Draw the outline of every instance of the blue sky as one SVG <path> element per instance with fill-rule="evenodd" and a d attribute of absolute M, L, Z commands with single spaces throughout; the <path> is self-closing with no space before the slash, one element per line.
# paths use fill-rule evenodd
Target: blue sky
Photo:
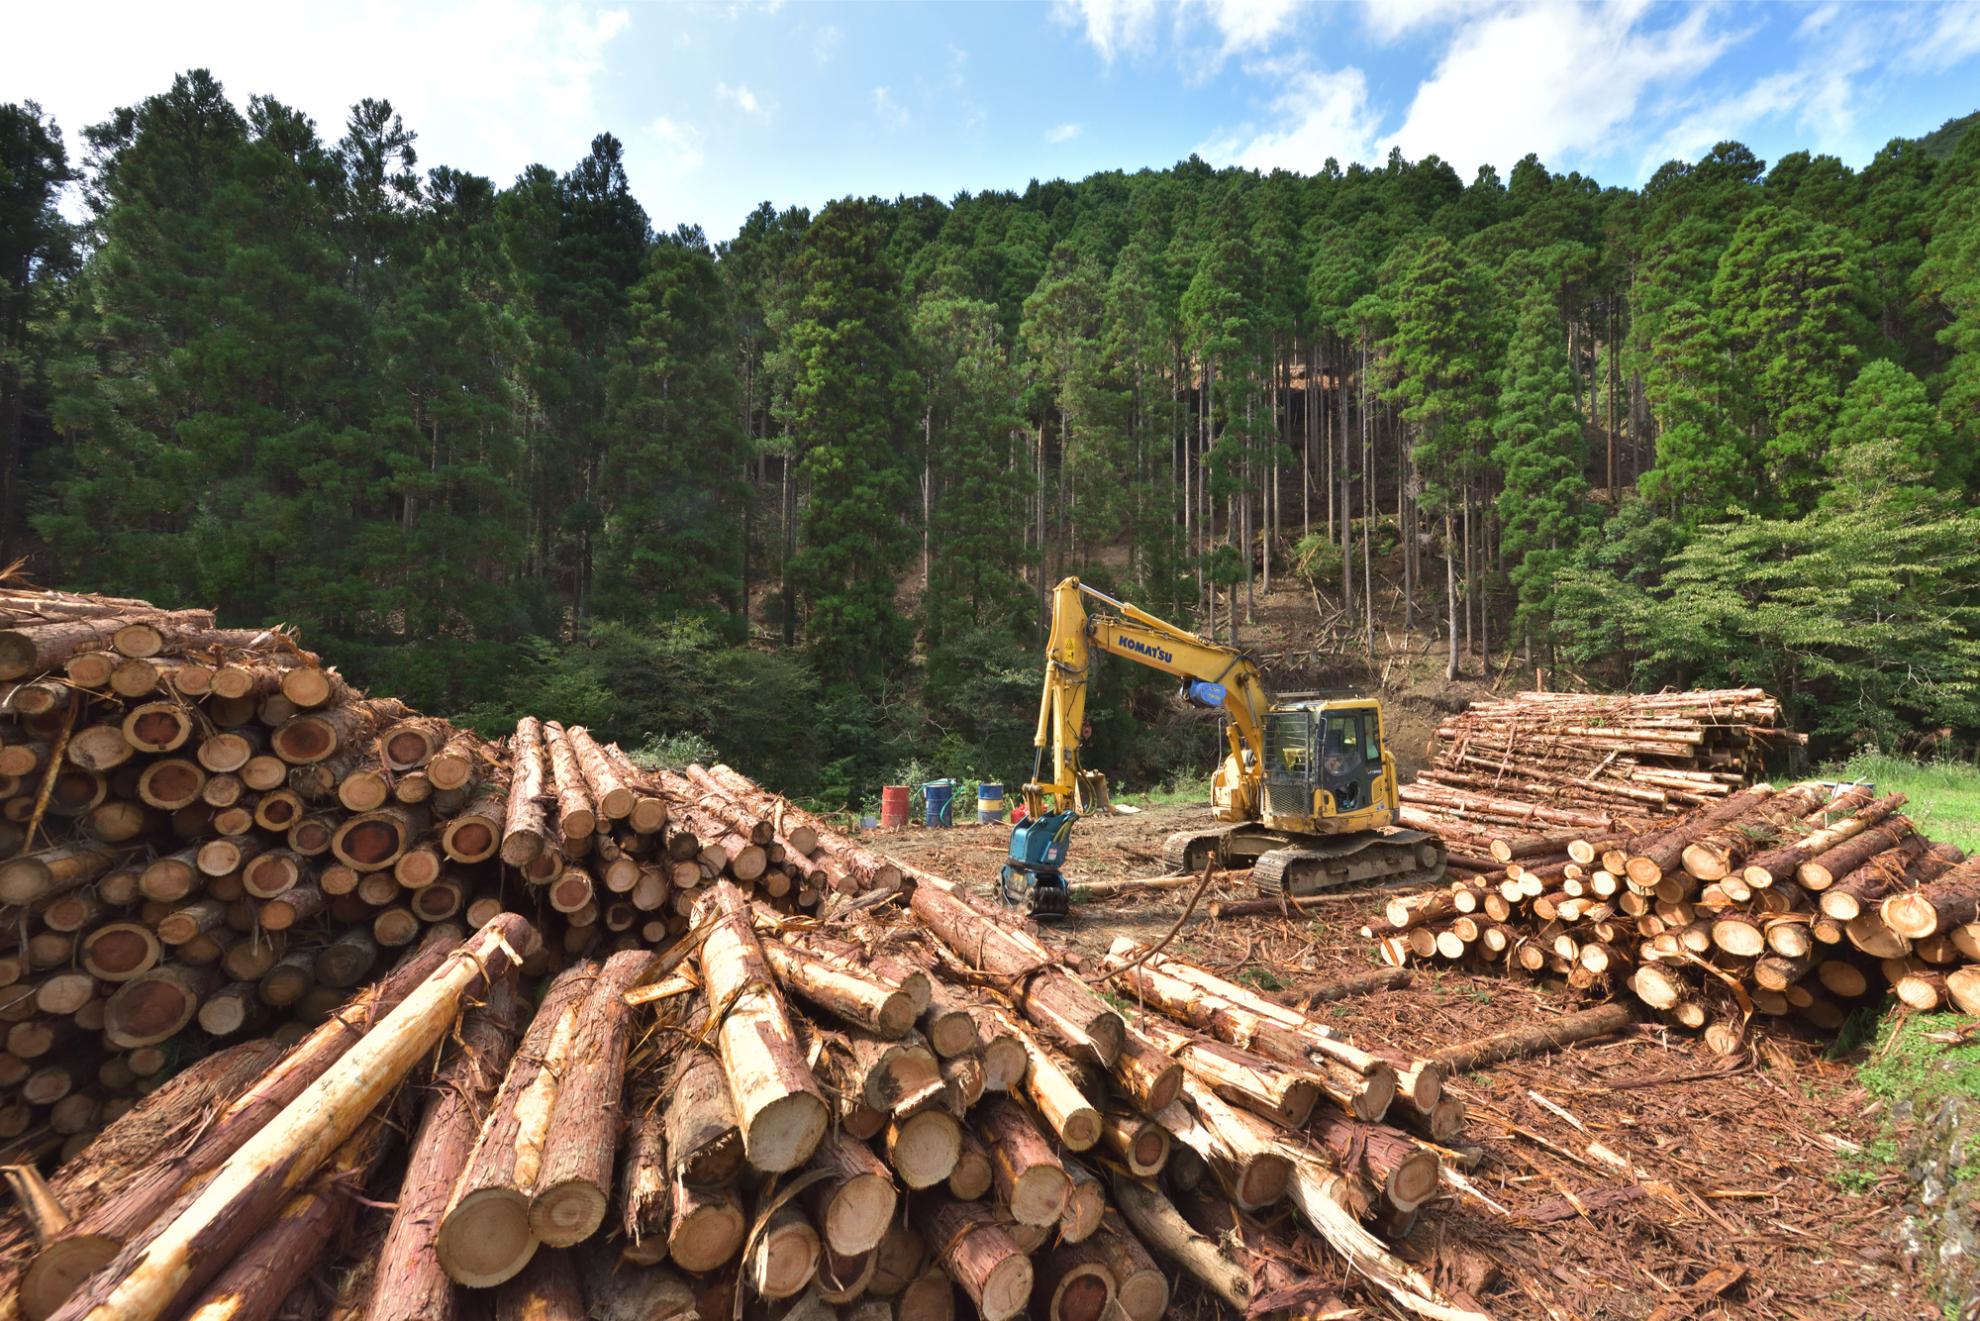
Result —
<path fill-rule="evenodd" d="M 1237 0 L 1053 0 L 1049 3 L 576 3 L 569 0 L 474 0 L 133 4 L 116 0 L 88 8 L 104 39 L 77 40 L 73 10 L 42 4 L 9 17 L 14 38 L 0 53 L 0 98 L 31 97 L 58 116 L 76 152 L 76 129 L 165 85 L 177 68 L 211 66 L 238 101 L 264 91 L 304 108 L 333 139 L 349 103 L 364 94 L 391 98 L 421 137 L 422 164 L 450 163 L 507 181 L 532 160 L 564 169 L 602 128 L 624 139 L 633 187 L 659 227 L 698 222 L 719 240 L 759 201 L 816 206 L 835 196 L 1020 188 L 1030 179 L 1169 164 L 1196 151 L 1213 162 L 1313 171 L 1326 159 L 1379 161 L 1396 144 L 1412 159 L 1435 151 L 1469 177 L 1481 163 L 1505 170 L 1525 152 L 1613 183 L 1637 183 L 1670 156 L 1694 157 L 1720 138 L 1740 138 L 1766 160 L 1803 146 L 1861 165 L 1890 137 L 1916 135 L 1980 106 L 1980 3 L 1615 3 Z"/>

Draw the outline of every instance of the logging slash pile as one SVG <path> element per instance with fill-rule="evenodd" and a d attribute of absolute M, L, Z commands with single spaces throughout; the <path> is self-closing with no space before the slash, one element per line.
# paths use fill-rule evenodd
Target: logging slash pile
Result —
<path fill-rule="evenodd" d="M 285 634 L 220 630 L 209 614 L 99 598 L 0 592 L 6 902 L 0 1104 L 16 1206 L 0 1219 L 0 1318 L 444 1318 L 466 1313 L 616 1321 L 698 1315 L 1155 1321 L 1182 1275 L 1241 1312 L 1334 1316 L 1346 1277 L 1420 1316 L 1476 1317 L 1388 1247 L 1444 1184 L 1464 1123 L 1434 1061 L 1360 1049 L 1311 1016 L 1125 940 L 1091 976 L 946 881 L 871 852 L 722 767 L 650 773 L 579 729 L 527 719 L 499 745 L 355 691 Z"/>
<path fill-rule="evenodd" d="M 1503 965 L 1509 972 L 1564 975 L 1572 987 L 1599 992 L 1629 992 L 1680 1026 L 1703 1030 L 1709 1046 L 1724 1053 L 1737 1050 L 1752 1016 L 1797 1016 L 1827 1031 L 1840 1027 L 1850 1006 L 1889 988 L 1908 1006 L 1929 1011 L 1950 1002 L 1966 1013 L 1980 1012 L 1980 861 L 1921 835 L 1903 812 L 1902 794 L 1878 796 L 1861 786 L 1812 782 L 1781 790 L 1754 785 L 1643 831 L 1564 828 L 1556 821 L 1529 833 L 1487 829 L 1483 842 L 1493 859 L 1491 871 L 1466 865 L 1448 887 L 1393 899 L 1369 929 L 1389 963 L 1417 960 Z"/>
<path fill-rule="evenodd" d="M 1496 701 L 1476 703 L 1437 727 L 1431 765 L 1401 791 L 1403 825 L 1439 832 L 1455 854 L 1476 856 L 1491 827 L 1516 826 L 1627 830 L 1730 795 L 1758 774 L 1771 744 L 1802 739 L 1780 727 L 1780 704 L 1761 689 L 1742 689 L 1630 695 L 1527 692 Z"/>

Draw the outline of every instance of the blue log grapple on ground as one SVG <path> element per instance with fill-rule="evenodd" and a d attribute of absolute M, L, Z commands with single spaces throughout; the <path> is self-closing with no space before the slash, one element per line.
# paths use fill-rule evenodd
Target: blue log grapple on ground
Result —
<path fill-rule="evenodd" d="M 1011 832 L 1008 860 L 1001 870 L 1000 897 L 1007 906 L 1021 908 L 1037 919 L 1063 918 L 1068 912 L 1069 891 L 1059 870 L 1066 857 L 1076 812 L 1068 810 L 1048 813 L 1019 822 Z"/>

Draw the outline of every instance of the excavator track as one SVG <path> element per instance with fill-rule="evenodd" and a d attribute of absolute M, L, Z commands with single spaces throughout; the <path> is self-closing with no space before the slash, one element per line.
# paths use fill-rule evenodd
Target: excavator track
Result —
<path fill-rule="evenodd" d="M 1165 843 L 1164 858 L 1175 871 L 1199 871 L 1206 865 L 1251 866 L 1254 883 L 1261 892 L 1305 897 L 1345 886 L 1378 883 L 1434 884 L 1446 874 L 1446 854 L 1441 840 L 1427 832 L 1402 828 L 1337 836 L 1299 835 L 1268 831 L 1256 825 L 1234 825 L 1204 830 L 1174 832 Z"/>
<path fill-rule="evenodd" d="M 1252 867 L 1253 884 L 1268 895 L 1284 893 L 1299 898 L 1350 885 L 1396 882 L 1429 885 L 1444 879 L 1447 858 L 1441 840 L 1426 832 L 1401 829 L 1336 837 L 1312 837 L 1261 854 Z"/>

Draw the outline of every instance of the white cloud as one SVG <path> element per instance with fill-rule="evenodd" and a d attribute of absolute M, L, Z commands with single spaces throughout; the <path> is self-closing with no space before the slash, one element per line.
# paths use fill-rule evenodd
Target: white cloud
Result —
<path fill-rule="evenodd" d="M 1109 65 L 1120 53 L 1145 51 L 1151 44 L 1159 0 L 1055 0 L 1053 14 L 1056 21 L 1083 28 L 1086 39 Z"/>
<path fill-rule="evenodd" d="M 704 163 L 703 138 L 700 130 L 692 124 L 661 115 L 646 125 L 645 136 L 654 151 L 656 161 L 665 175 L 678 176 L 693 173 Z"/>
<path fill-rule="evenodd" d="M 905 128 L 909 121 L 909 116 L 905 107 L 901 105 L 887 86 L 881 85 L 873 88 L 871 96 L 875 114 L 885 126 L 891 129 Z"/>
<path fill-rule="evenodd" d="M 1365 0 L 1361 10 L 1364 25 L 1377 42 L 1387 45 L 1418 29 L 1439 25 L 1462 13 L 1476 13 L 1481 8 L 1477 0 Z"/>
<path fill-rule="evenodd" d="M 1165 7 L 1171 11 L 1172 42 L 1179 53 L 1187 52 L 1187 66 L 1193 74 L 1202 72 L 1202 61 L 1195 55 L 1195 31 L 1200 22 L 1215 32 L 1219 45 L 1213 64 L 1233 54 L 1262 51 L 1290 30 L 1298 13 L 1312 0 L 1054 0 L 1054 19 L 1081 30 L 1086 39 L 1109 65 L 1122 53 L 1141 54 L 1153 49 L 1158 17 Z"/>
<path fill-rule="evenodd" d="M 718 99 L 730 102 L 743 112 L 750 115 L 768 114 L 768 109 L 747 84 L 739 83 L 733 86 L 725 82 L 717 82 L 716 93 Z"/>
<path fill-rule="evenodd" d="M 1270 61 L 1248 70 L 1283 88 L 1270 106 L 1272 127 L 1264 130 L 1251 129 L 1205 145 L 1201 151 L 1211 161 L 1267 171 L 1277 167 L 1309 173 L 1318 171 L 1330 156 L 1343 163 L 1376 159 L 1380 114 L 1369 102 L 1367 82 L 1361 69 L 1350 67 L 1335 71 L 1321 71 L 1286 62 Z"/>
<path fill-rule="evenodd" d="M 1950 0 L 1939 9 L 1932 31 L 1912 52 L 1912 58 L 1935 70 L 1943 70 L 1980 52 L 1980 5 L 1967 0 Z"/>
<path fill-rule="evenodd" d="M 77 43 L 74 13 L 56 5 L 27 6 L 9 15 L 9 41 L 0 44 L 0 83 L 11 96 L 35 98 L 60 120 L 75 158 L 80 156 L 80 129 L 167 87 L 174 74 L 199 66 L 211 69 L 237 104 L 265 92 L 311 115 L 328 142 L 341 137 L 350 105 L 366 95 L 389 99 L 417 135 L 421 166 L 444 163 L 490 176 L 501 186 L 532 162 L 563 169 L 586 153 L 591 136 L 609 127 L 601 101 L 608 53 L 633 23 L 630 10 L 562 0 L 447 0 L 411 6 L 368 0 L 329 5 L 290 0 L 225 0 L 184 8 L 124 0 L 107 0 L 90 11 L 89 24 L 115 40 Z"/>
<path fill-rule="evenodd" d="M 817 64 L 824 65 L 830 63 L 843 41 L 843 33 L 837 26 L 828 24 L 817 30 L 813 40 L 813 54 Z"/>
<path fill-rule="evenodd" d="M 1082 130 L 1082 124 L 1069 122 L 1050 127 L 1044 134 L 1044 140 L 1051 144 L 1061 144 L 1071 141 L 1079 136 Z"/>
<path fill-rule="evenodd" d="M 1793 67 L 1762 77 L 1733 94 L 1691 105 L 1647 148 L 1638 166 L 1645 175 L 1670 159 L 1694 160 L 1720 141 L 1748 138 L 1755 127 L 1771 119 L 1792 118 L 1809 140 L 1805 147 L 1840 154 L 1869 144 L 1851 142 L 1858 104 L 1855 79 L 1877 66 L 1882 38 L 1874 18 L 1869 25 L 1860 23 L 1833 30 L 1825 24 L 1818 43 Z"/>
<path fill-rule="evenodd" d="M 1647 94 L 1698 75 L 1722 55 L 1733 39 L 1713 28 L 1714 10 L 1697 6 L 1667 28 L 1644 28 L 1642 3 L 1583 4 L 1551 2 L 1498 11 L 1461 24 L 1431 77 L 1419 86 L 1402 125 L 1390 141 L 1413 160 L 1434 152 L 1467 176 L 1481 164 L 1508 166 L 1530 151 L 1547 161 L 1607 149 L 1632 125 Z"/>
<path fill-rule="evenodd" d="M 1210 24 L 1222 39 L 1221 55 L 1262 50 L 1289 29 L 1304 0 L 1196 0 L 1196 5 L 1203 9 Z M 1191 7 L 1186 1 L 1182 8 L 1186 11 Z"/>

